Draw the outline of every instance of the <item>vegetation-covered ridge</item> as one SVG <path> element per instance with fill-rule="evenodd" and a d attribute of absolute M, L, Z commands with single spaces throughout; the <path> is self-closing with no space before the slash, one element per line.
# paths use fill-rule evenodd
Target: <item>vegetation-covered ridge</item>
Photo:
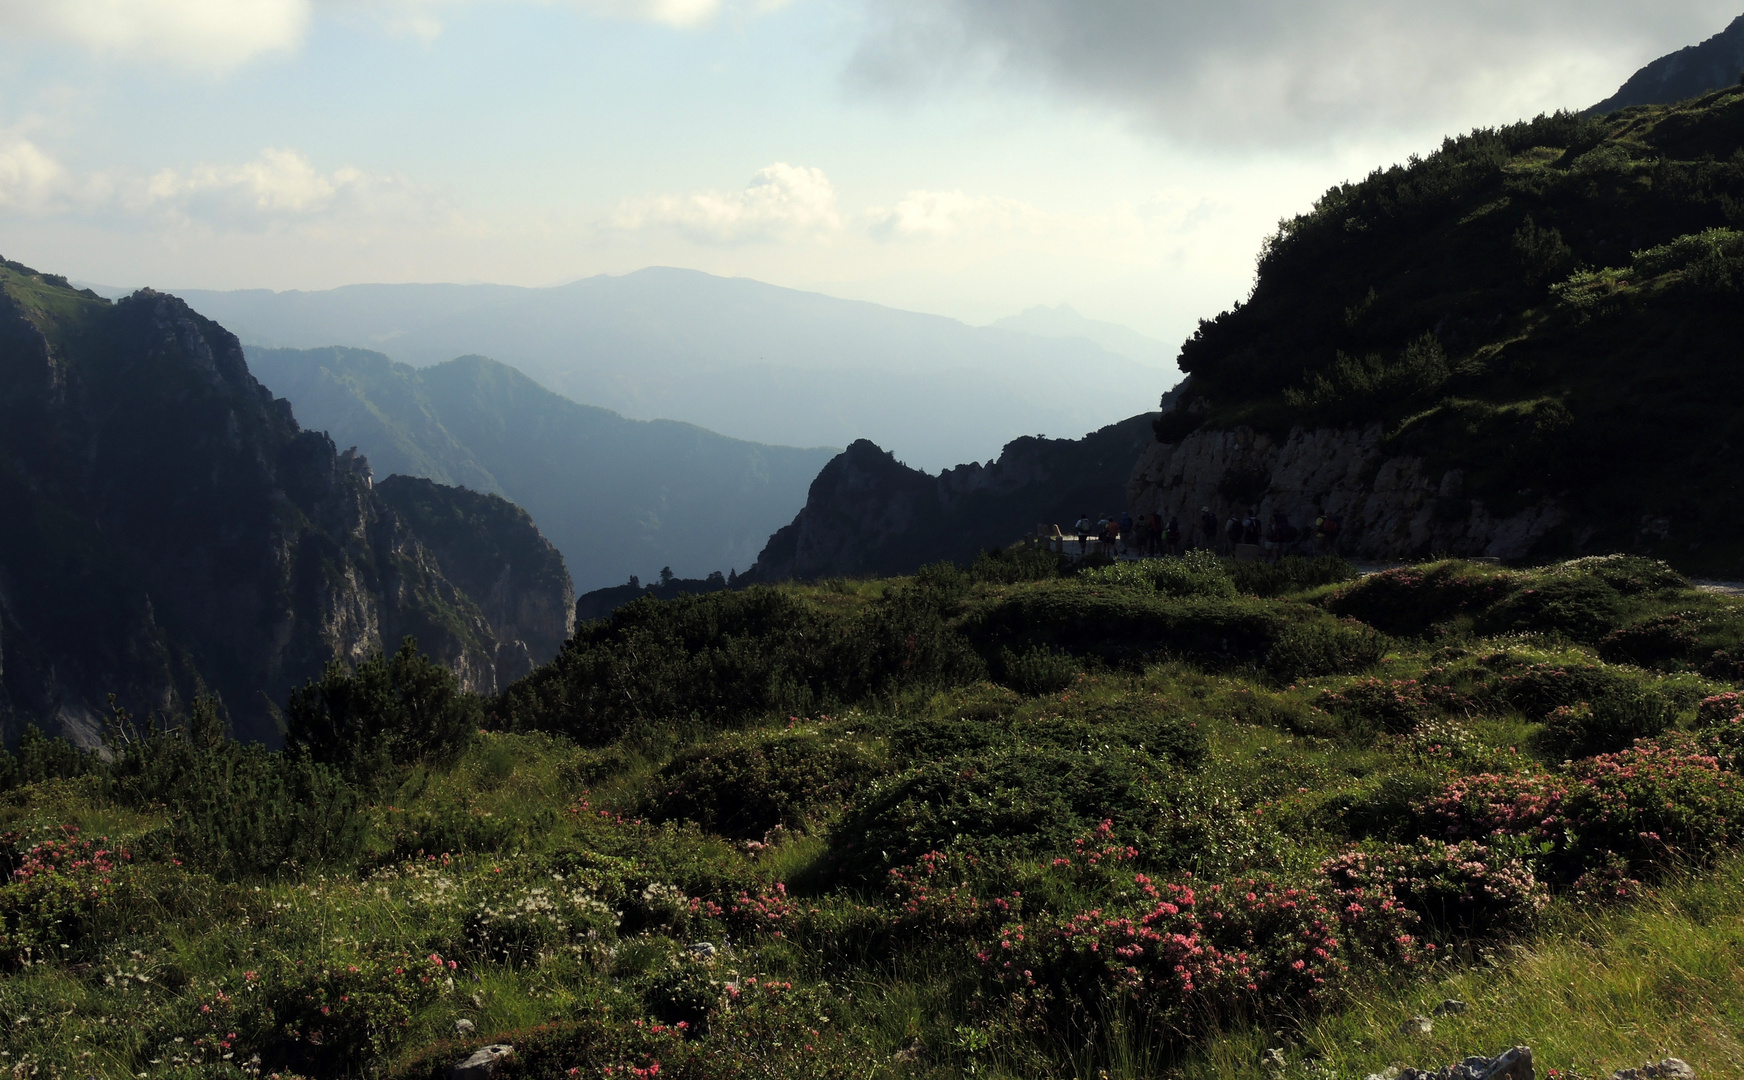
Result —
<path fill-rule="evenodd" d="M 512 1043 L 506 1077 L 1259 1076 L 1262 1048 L 1285 1047 L 1287 1076 L 1333 1078 L 1529 1041 L 1543 1065 L 1593 1075 L 1673 1049 L 1708 1077 L 1744 1069 L 1740 893 L 1743 608 L 1647 560 L 1613 556 L 1521 572 L 1448 561 L 1357 579 L 1337 560 L 1231 565 L 1206 557 L 1065 571 L 1031 552 L 930 567 L 912 578 L 765 587 L 633 604 L 578 631 L 556 660 L 490 701 L 474 698 L 410 646 L 347 671 L 337 666 L 290 698 L 284 752 L 230 741 L 208 703 L 175 720 L 114 715 L 106 760 L 34 734 L 1 763 L 0 1062 L 26 1076 L 439 1076 L 479 1044 Z M 1400 1021 L 1451 995 L 1472 1005 L 1413 1044 Z"/>
<path fill-rule="evenodd" d="M 1550 545 L 1565 550 L 1643 549 L 1684 564 L 1734 570 L 1744 554 L 1737 482 L 1744 447 L 1730 403 L 1740 392 L 1739 346 L 1744 303 L 1744 89 L 1733 88 L 1676 105 L 1634 107 L 1599 118 L 1559 114 L 1445 140 L 1441 150 L 1329 190 L 1310 212 L 1285 221 L 1261 254 L 1255 288 L 1247 301 L 1201 325 L 1180 352 L 1192 388 L 1158 424 L 1159 437 L 1171 442 L 1203 424 L 1224 429 L 1244 424 L 1279 433 L 1294 427 L 1383 425 L 1394 453 L 1423 458 L 1434 469 L 1464 469 L 1466 491 L 1500 516 L 1547 496 L 1569 506 L 1569 523 Z"/>

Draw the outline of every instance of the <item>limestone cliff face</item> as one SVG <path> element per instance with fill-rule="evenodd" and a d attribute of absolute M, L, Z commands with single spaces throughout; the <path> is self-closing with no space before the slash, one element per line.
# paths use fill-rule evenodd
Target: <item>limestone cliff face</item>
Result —
<path fill-rule="evenodd" d="M 8 737 L 25 721 L 44 723 L 88 744 L 97 740 L 110 693 L 132 712 L 179 710 L 196 694 L 216 693 L 240 736 L 276 742 L 276 713 L 287 692 L 334 659 L 353 663 L 409 634 L 479 693 L 498 689 L 498 637 L 491 620 L 407 521 L 374 490 L 366 461 L 353 453 L 340 454 L 325 434 L 299 430 L 285 401 L 275 399 L 249 374 L 237 339 L 177 299 L 146 290 L 113 304 L 11 263 L 0 266 L 0 718 Z M 569 606 L 559 589 L 549 600 L 559 614 Z"/>
<path fill-rule="evenodd" d="M 494 679 L 500 688 L 553 658 L 575 627 L 574 588 L 561 556 L 543 536 L 526 511 L 498 496 L 442 485 L 419 477 L 391 476 L 376 487 L 377 495 L 405 521 L 438 562 L 441 577 L 455 584 L 477 604 L 496 642 Z"/>
<path fill-rule="evenodd" d="M 904 465 L 869 441 L 859 440 L 827 464 L 810 487 L 807 503 L 792 523 L 773 534 L 754 567 L 739 581 L 774 581 L 825 577 L 910 573 L 927 563 L 947 559 L 965 563 L 986 547 L 1003 547 L 1045 523 L 1068 524 L 1082 514 L 1115 511 L 1124 498 L 1122 485 L 1133 458 L 1151 441 L 1151 414 L 1142 414 L 1075 440 L 1023 437 L 1008 444 L 995 462 L 964 464 L 934 476 Z"/>
<path fill-rule="evenodd" d="M 1176 515 L 1189 527 L 1197 522 L 1201 506 L 1210 506 L 1220 522 L 1257 505 L 1264 522 L 1278 509 L 1296 526 L 1311 525 L 1321 509 L 1338 516 L 1342 524 L 1340 551 L 1349 556 L 1400 560 L 1434 553 L 1522 558 L 1551 530 L 1567 521 L 1566 509 L 1553 499 L 1542 499 L 1510 514 L 1497 516 L 1463 492 L 1463 474 L 1457 470 L 1431 475 L 1420 459 L 1386 454 L 1379 425 L 1363 429 L 1295 429 L 1282 441 L 1249 429 L 1196 431 L 1174 443 L 1153 443 L 1138 457 L 1127 490 L 1133 512 Z"/>

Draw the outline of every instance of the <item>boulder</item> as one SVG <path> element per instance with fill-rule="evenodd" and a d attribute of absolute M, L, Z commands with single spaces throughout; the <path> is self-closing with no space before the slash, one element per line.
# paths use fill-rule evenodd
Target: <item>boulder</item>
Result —
<path fill-rule="evenodd" d="M 502 1064 L 513 1060 L 514 1050 L 510 1044 L 492 1044 L 484 1047 L 452 1067 L 449 1074 L 450 1080 L 487 1080 L 495 1075 Z"/>

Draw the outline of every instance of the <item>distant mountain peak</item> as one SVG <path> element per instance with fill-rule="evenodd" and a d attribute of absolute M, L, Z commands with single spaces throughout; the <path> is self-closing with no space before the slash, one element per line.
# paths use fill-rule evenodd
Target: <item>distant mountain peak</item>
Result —
<path fill-rule="evenodd" d="M 1739 15 L 1724 30 L 1699 44 L 1685 47 L 1661 57 L 1640 69 L 1611 97 L 1593 106 L 1587 113 L 1603 115 L 1628 106 L 1672 103 L 1738 84 L 1744 76 L 1744 15 Z"/>
<path fill-rule="evenodd" d="M 1161 341 L 1148 337 L 1121 324 L 1088 318 L 1067 302 L 1055 306 L 1035 305 L 1024 309 L 1020 314 L 1004 318 L 989 324 L 990 328 L 1046 338 L 1086 340 L 1113 354 L 1149 366 L 1165 366 L 1173 357 L 1174 350 Z"/>

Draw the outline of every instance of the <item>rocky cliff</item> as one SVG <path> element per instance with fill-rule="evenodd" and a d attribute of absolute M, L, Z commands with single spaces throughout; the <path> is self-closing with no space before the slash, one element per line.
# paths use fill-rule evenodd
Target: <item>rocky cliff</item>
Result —
<path fill-rule="evenodd" d="M 1245 427 L 1230 431 L 1199 430 L 1171 444 L 1155 443 L 1144 451 L 1133 470 L 1126 495 L 1134 512 L 1177 516 L 1191 528 L 1207 505 L 1221 522 L 1256 508 L 1265 523 L 1279 510 L 1297 527 L 1311 524 L 1322 510 L 1341 519 L 1341 553 L 1359 558 L 1400 559 L 1431 553 L 1522 559 L 1568 516 L 1565 508 L 1555 499 L 1541 499 L 1502 517 L 1489 511 L 1481 499 L 1467 499 L 1462 470 L 1427 470 L 1423 458 L 1388 455 L 1379 423 L 1365 429 L 1297 428 L 1280 440 Z"/>
<path fill-rule="evenodd" d="M 98 737 L 110 692 L 130 711 L 178 711 L 197 693 L 217 694 L 240 736 L 275 742 L 277 709 L 287 691 L 335 659 L 354 662 L 408 634 L 481 693 L 497 689 L 498 637 L 481 604 L 445 574 L 440 559 L 373 488 L 367 463 L 355 453 L 340 453 L 326 435 L 299 429 L 285 400 L 276 400 L 250 375 L 237 339 L 175 298 L 146 290 L 113 304 L 16 264 L 0 266 L 0 624 L 0 720 L 11 737 L 24 722 L 42 722 L 88 744 Z M 548 601 L 559 613 L 568 607 L 567 595 L 557 589 Z"/>
<path fill-rule="evenodd" d="M 857 441 L 826 465 L 811 485 L 806 504 L 794 521 L 773 534 L 754 567 L 739 578 L 740 582 L 909 573 L 926 563 L 947 559 L 965 563 L 985 548 L 1005 546 L 1045 523 L 1067 525 L 1083 513 L 1103 513 L 1120 508 L 1125 499 L 1124 483 L 1133 459 L 1151 443 L 1152 414 L 1142 414 L 1075 440 L 1024 437 L 1010 442 L 996 461 L 961 465 L 934 476 L 906 466 L 868 440 Z"/>
<path fill-rule="evenodd" d="M 554 657 L 574 628 L 573 588 L 562 558 L 541 534 L 528 513 L 500 496 L 441 485 L 421 478 L 392 475 L 377 486 L 377 495 L 406 522 L 436 559 L 443 576 L 474 600 L 488 623 L 496 642 L 495 675 L 498 686 L 504 686 Z"/>
<path fill-rule="evenodd" d="M 1731 578 L 1744 570 L 1744 421 L 1734 404 L 1744 392 L 1738 345 L 1744 320 L 1744 89 L 1734 86 L 1691 101 L 1634 107 L 1599 118 L 1563 113 L 1447 139 L 1438 151 L 1329 189 L 1310 210 L 1283 222 L 1261 251 L 1254 289 L 1244 301 L 1199 325 L 1178 358 L 1192 388 L 1160 421 L 1129 486 L 1135 509 L 1197 515 L 1199 505 L 1280 507 L 1299 523 L 1320 503 L 1344 518 L 1343 545 L 1355 554 L 1399 558 L 1448 552 L 1537 559 L 1626 550 L 1667 560 L 1687 572 Z"/>

